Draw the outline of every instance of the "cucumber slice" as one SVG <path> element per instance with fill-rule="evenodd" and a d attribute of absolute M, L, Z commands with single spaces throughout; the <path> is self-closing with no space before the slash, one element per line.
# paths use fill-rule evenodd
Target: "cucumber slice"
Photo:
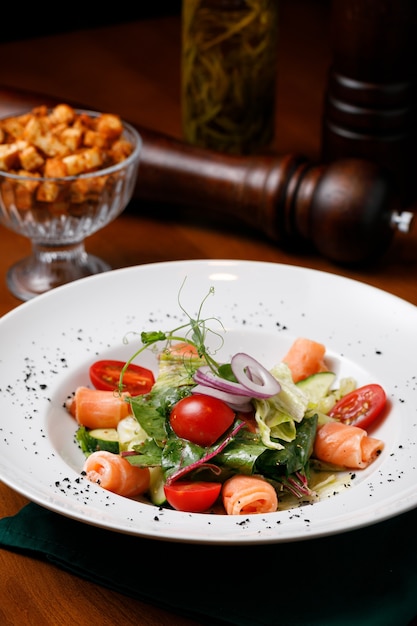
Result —
<path fill-rule="evenodd" d="M 149 468 L 150 474 L 150 484 L 148 492 L 151 500 L 154 505 L 160 506 L 166 503 L 166 499 L 164 489 L 164 481 L 162 469 L 159 467 Z"/>
<path fill-rule="evenodd" d="M 119 438 L 117 430 L 112 428 L 108 428 L 106 429 L 93 429 L 88 432 L 88 436 L 91 441 L 91 446 L 90 444 L 91 451 L 99 450 L 103 450 L 118 454 L 119 452 Z"/>
<path fill-rule="evenodd" d="M 332 372 L 320 372 L 312 375 L 303 380 L 299 381 L 297 385 L 307 396 L 311 403 L 317 404 L 328 395 L 333 384 L 336 378 L 336 374 Z"/>

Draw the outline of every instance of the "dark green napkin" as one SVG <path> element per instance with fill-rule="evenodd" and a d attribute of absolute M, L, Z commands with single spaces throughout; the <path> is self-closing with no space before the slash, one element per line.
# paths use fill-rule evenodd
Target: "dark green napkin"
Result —
<path fill-rule="evenodd" d="M 46 560 L 76 575 L 127 595 L 194 618 L 205 623 L 233 624 L 243 626 L 406 626 L 417 614 L 417 510 L 366 528 L 324 538 L 284 544 L 249 546 L 221 546 L 186 544 L 144 539 L 112 532 L 75 521 L 30 503 L 15 516 L 0 520 L 0 546 Z"/>

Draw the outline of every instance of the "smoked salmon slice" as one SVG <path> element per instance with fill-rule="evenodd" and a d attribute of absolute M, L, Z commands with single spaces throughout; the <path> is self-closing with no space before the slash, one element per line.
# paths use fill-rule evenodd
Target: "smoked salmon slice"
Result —
<path fill-rule="evenodd" d="M 278 509 L 278 498 L 275 490 L 270 483 L 261 478 L 253 476 L 235 475 L 227 480 L 224 484 L 222 490 L 222 499 L 225 510 L 228 515 L 242 515 L 275 512 Z"/>
<path fill-rule="evenodd" d="M 369 437 L 364 429 L 338 422 L 328 422 L 318 429 L 315 440 L 313 455 L 321 461 L 349 469 L 364 469 L 374 461 L 382 451 L 384 447 L 384 442 L 376 438 Z"/>
<path fill-rule="evenodd" d="M 131 396 L 127 391 L 119 395 L 112 391 L 107 391 L 92 389 L 81 386 L 76 389 L 75 396 L 66 403 L 67 410 L 73 415 L 79 424 L 91 429 L 104 428 L 116 428 L 120 420 L 131 415 L 131 406 L 125 399 Z"/>
<path fill-rule="evenodd" d="M 172 357 L 181 357 L 198 358 L 198 354 L 197 350 L 195 346 L 186 342 L 181 342 L 174 344 L 170 345 L 163 353 Z"/>
<path fill-rule="evenodd" d="M 131 497 L 143 494 L 148 490 L 150 483 L 150 473 L 148 468 L 142 468 L 132 465 L 124 458 L 116 454 L 106 451 L 100 450 L 92 453 L 84 462 L 83 471 L 88 479 L 92 482 L 98 484 L 105 489 L 112 492 L 125 497 Z"/>
<path fill-rule="evenodd" d="M 326 349 L 324 345 L 311 339 L 300 337 L 295 340 L 286 355 L 282 360 L 288 365 L 292 375 L 294 384 L 314 374 L 321 372 L 328 371 L 324 358 Z"/>

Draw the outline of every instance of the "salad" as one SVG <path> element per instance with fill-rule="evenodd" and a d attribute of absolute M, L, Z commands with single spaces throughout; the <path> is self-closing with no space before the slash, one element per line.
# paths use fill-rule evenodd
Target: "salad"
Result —
<path fill-rule="evenodd" d="M 76 441 L 86 456 L 82 474 L 105 489 L 127 497 L 146 497 L 155 505 L 191 512 L 210 512 L 233 515 L 266 513 L 316 500 L 347 471 L 355 472 L 369 466 L 383 450 L 384 442 L 368 435 L 368 430 L 383 416 L 386 400 L 384 389 L 375 383 L 359 388 L 351 377 L 336 381 L 336 375 L 326 367 L 326 347 L 310 338 L 297 338 L 286 355 L 270 371 L 244 351 L 234 354 L 228 362 L 218 362 L 215 351 L 207 347 L 212 334 L 222 345 L 224 332 L 219 320 L 202 318 L 203 299 L 196 320 L 187 315 L 188 322 L 168 332 L 141 332 L 141 346 L 127 362 L 103 360 L 93 362 L 89 371 L 91 386 L 79 387 L 67 402 L 67 408 L 77 421 Z M 150 349 L 157 351 L 158 371 L 156 375 L 135 362 L 142 352 Z M 212 329 L 218 322 L 220 329 Z"/>

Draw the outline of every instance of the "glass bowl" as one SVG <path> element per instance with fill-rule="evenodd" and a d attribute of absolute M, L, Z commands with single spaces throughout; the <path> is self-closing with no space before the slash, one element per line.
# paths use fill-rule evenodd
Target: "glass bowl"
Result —
<path fill-rule="evenodd" d="M 6 279 L 9 290 L 19 299 L 26 300 L 60 285 L 90 275 L 112 269 L 105 261 L 87 253 L 84 244 L 85 239 L 111 222 L 125 209 L 132 196 L 136 181 L 142 145 L 141 137 L 130 124 L 121 121 L 123 128 L 120 146 L 125 139 L 130 145 L 131 152 L 119 162 L 95 171 L 64 176 L 47 176 L 16 173 L 2 170 L 0 161 L 0 221 L 5 227 L 30 239 L 32 248 L 31 255 L 18 262 L 8 270 Z M 101 114 L 95 111 L 74 109 L 76 115 L 83 115 L 93 119 L 98 118 Z M 94 159 L 94 150 L 88 154 Z"/>

